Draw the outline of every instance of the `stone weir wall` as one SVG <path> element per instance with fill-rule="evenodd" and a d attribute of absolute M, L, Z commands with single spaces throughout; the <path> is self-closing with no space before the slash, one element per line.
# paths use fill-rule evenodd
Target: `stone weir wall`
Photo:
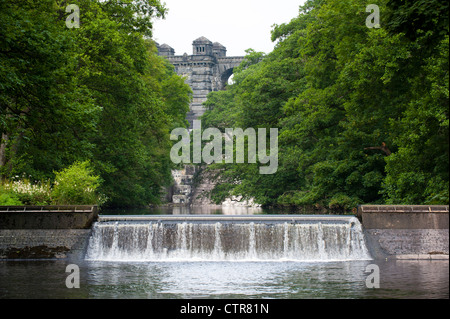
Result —
<path fill-rule="evenodd" d="M 98 220 L 98 208 L 94 206 L 42 206 L 32 207 L 28 206 L 12 207 L 0 206 L 0 259 L 32 259 L 79 258 L 83 255 L 87 245 L 93 223 Z M 449 206 L 402 206 L 366 205 L 358 207 L 357 216 L 361 221 L 367 244 L 373 258 L 418 259 L 427 259 L 432 260 L 449 258 Z"/>
<path fill-rule="evenodd" d="M 367 243 L 370 250 L 374 258 L 417 259 L 448 259 L 449 253 L 449 206 L 433 206 L 423 205 L 403 206 L 395 205 L 391 206 L 387 205 L 365 205 L 358 207 L 357 215 L 361 220 L 364 230 Z"/>
<path fill-rule="evenodd" d="M 82 256 L 86 247 L 91 231 L 92 224 L 98 219 L 98 210 L 97 206 L 0 206 L 0 259 L 47 259 L 77 257 Z"/>

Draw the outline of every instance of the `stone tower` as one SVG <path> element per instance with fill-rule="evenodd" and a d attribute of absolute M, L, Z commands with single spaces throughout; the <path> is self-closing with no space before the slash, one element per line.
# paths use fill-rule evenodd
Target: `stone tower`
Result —
<path fill-rule="evenodd" d="M 158 49 L 159 55 L 168 57 L 173 56 L 175 52 L 173 48 L 166 44 L 162 44 L 164 45 L 158 47 Z"/>
<path fill-rule="evenodd" d="M 191 127 L 194 120 L 204 114 L 205 110 L 203 104 L 206 100 L 208 93 L 224 89 L 229 78 L 233 73 L 233 69 L 241 63 L 244 57 L 240 56 L 234 57 L 227 57 L 227 51 L 226 47 L 217 42 L 213 43 L 203 36 L 193 41 L 193 54 L 175 55 L 174 49 L 166 44 L 158 46 L 159 55 L 165 57 L 173 64 L 178 75 L 185 76 L 187 85 L 188 83 L 193 91 L 193 99 L 190 106 L 190 112 L 186 115 Z"/>
<path fill-rule="evenodd" d="M 242 63 L 244 57 L 227 57 L 227 51 L 226 47 L 217 42 L 213 43 L 205 37 L 201 37 L 193 41 L 193 52 L 191 56 L 186 53 L 180 56 L 175 55 L 174 49 L 167 44 L 157 45 L 158 49 L 159 55 L 165 57 L 173 64 L 178 75 L 186 77 L 186 82 L 191 88 L 193 92 L 193 99 L 190 105 L 190 111 L 187 115 L 187 119 L 192 129 L 194 121 L 204 114 L 205 110 L 203 103 L 207 100 L 207 96 L 210 92 L 224 89 L 229 78 L 233 73 L 233 69 Z M 168 201 L 176 205 L 196 205 L 202 202 L 201 195 L 203 192 L 211 190 L 214 185 L 206 179 L 202 179 L 202 182 L 194 190 L 193 183 L 193 178 L 196 173 L 197 167 L 193 165 L 186 165 L 183 170 L 172 171 L 175 183 L 168 192 Z"/>
<path fill-rule="evenodd" d="M 212 56 L 213 54 L 213 43 L 209 40 L 203 36 L 193 41 L 193 55 Z"/>

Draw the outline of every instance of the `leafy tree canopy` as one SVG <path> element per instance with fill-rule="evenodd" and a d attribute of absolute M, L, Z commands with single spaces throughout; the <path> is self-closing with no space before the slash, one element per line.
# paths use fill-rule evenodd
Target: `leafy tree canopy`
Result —
<path fill-rule="evenodd" d="M 80 9 L 80 28 L 66 28 L 66 2 L 53 0 L 34 1 L 28 0 L 11 1 L 0 0 L 0 125 L 1 133 L 0 156 L 0 175 L 5 180 L 23 174 L 33 180 L 55 179 L 55 173 L 77 162 L 91 161 L 94 171 L 104 180 L 100 188 L 113 205 L 142 205 L 159 202 L 161 188 L 171 182 L 170 142 L 169 133 L 172 128 L 186 125 L 185 117 L 189 107 L 191 91 L 182 78 L 178 77 L 169 63 L 156 54 L 156 46 L 151 39 L 153 19 L 164 16 L 167 10 L 159 0 L 137 0 L 105 1 L 81 0 L 73 2 Z"/>
<path fill-rule="evenodd" d="M 263 205 L 294 205 L 346 210 L 363 203 L 428 204 L 448 204 L 448 68 L 448 2 L 440 0 L 428 1 L 379 1 L 381 28 L 368 28 L 365 23 L 368 15 L 366 11 L 367 1 L 357 0 L 309 0 L 300 8 L 299 15 L 288 23 L 274 26 L 271 39 L 277 42 L 275 50 L 267 55 L 250 50 L 227 91 L 211 93 L 206 104 L 210 110 L 203 117 L 203 127 L 279 127 L 279 168 L 276 174 L 267 176 L 259 175 L 255 165 L 215 164 L 210 168 L 220 168 L 223 181 L 212 193 L 219 200 L 231 195 L 241 195 L 253 198 Z"/>

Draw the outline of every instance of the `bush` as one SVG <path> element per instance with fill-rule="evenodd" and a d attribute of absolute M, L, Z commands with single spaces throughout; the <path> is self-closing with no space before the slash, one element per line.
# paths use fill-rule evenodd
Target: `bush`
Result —
<path fill-rule="evenodd" d="M 6 202 L 6 198 L 8 197 L 10 202 L 16 202 L 16 204 L 0 204 L 3 205 L 47 205 L 51 203 L 51 187 L 49 182 L 36 182 L 35 184 L 31 183 L 27 178 L 22 180 L 14 181 L 6 181 L 2 184 L 0 193 Z"/>
<path fill-rule="evenodd" d="M 51 196 L 53 205 L 92 205 L 101 204 L 102 197 L 98 195 L 97 190 L 101 183 L 100 177 L 95 175 L 89 161 L 77 162 L 67 168 L 55 173 L 56 176 Z"/>
<path fill-rule="evenodd" d="M 8 191 L 2 187 L 0 185 L 0 206 L 19 206 L 23 205 L 23 204 L 15 193 Z"/>
<path fill-rule="evenodd" d="M 355 197 L 351 197 L 343 193 L 336 193 L 330 200 L 328 206 L 331 209 L 335 211 L 341 211 L 345 212 L 350 210 L 356 207 L 360 204 L 362 204 L 361 200 Z"/>

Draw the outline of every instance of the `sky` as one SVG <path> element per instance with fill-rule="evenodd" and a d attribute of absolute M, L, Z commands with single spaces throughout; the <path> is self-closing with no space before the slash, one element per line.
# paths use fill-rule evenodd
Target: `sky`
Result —
<path fill-rule="evenodd" d="M 275 47 L 270 38 L 273 24 L 287 23 L 293 18 L 297 16 L 299 11 L 299 6 L 303 4 L 305 0 L 194 0 L 161 0 L 169 10 L 164 20 L 159 19 L 154 22 L 153 38 L 161 45 L 165 43 L 175 49 L 175 55 L 192 54 L 192 42 L 199 37 L 204 36 L 213 42 L 219 42 L 227 48 L 227 56 L 243 56 L 248 48 L 268 53 Z"/>

